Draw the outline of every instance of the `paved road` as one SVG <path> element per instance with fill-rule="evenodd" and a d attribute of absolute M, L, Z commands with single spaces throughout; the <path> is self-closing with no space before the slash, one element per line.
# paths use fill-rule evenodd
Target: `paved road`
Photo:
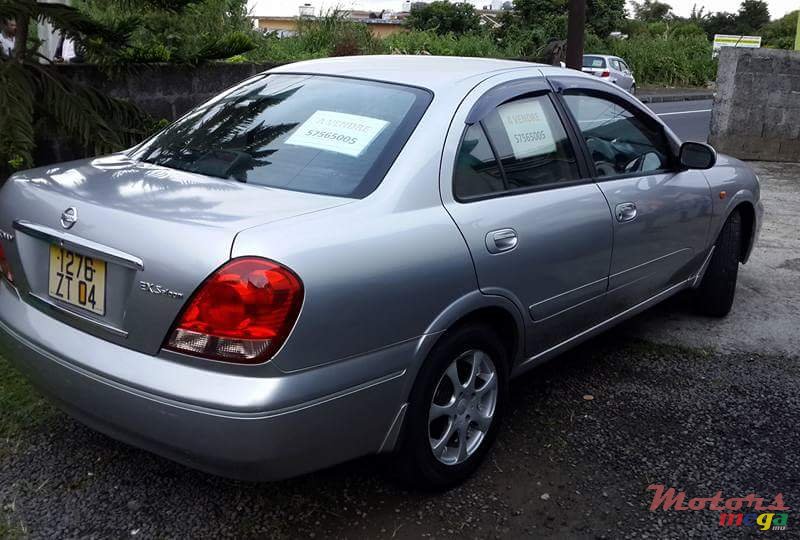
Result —
<path fill-rule="evenodd" d="M 709 134 L 712 104 L 712 100 L 688 101 L 650 104 L 650 108 L 683 140 L 688 141 L 706 142 Z"/>

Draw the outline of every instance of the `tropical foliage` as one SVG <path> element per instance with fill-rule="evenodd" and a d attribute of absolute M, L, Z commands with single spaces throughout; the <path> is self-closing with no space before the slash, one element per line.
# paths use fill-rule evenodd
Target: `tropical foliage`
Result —
<path fill-rule="evenodd" d="M 252 49 L 254 45 L 250 37 L 242 33 L 198 32 L 197 28 L 187 30 L 186 35 L 205 35 L 207 39 L 194 41 L 185 37 L 172 40 L 155 37 L 149 42 L 143 38 L 143 28 L 152 30 L 157 21 L 188 13 L 194 8 L 188 0 L 110 0 L 95 4 L 96 0 L 86 0 L 73 7 L 59 4 L 29 0 L 0 0 L 0 20 L 16 20 L 16 45 L 10 55 L 0 53 L 0 150 L 0 178 L 5 178 L 12 170 L 31 165 L 37 128 L 61 134 L 82 146 L 89 155 L 122 149 L 146 135 L 149 118 L 132 104 L 111 98 L 92 88 L 76 83 L 48 65 L 52 61 L 38 52 L 39 42 L 34 35 L 37 22 L 47 22 L 66 37 L 72 39 L 88 60 L 112 70 L 139 62 L 172 61 L 195 63 L 207 59 L 226 58 Z"/>
<path fill-rule="evenodd" d="M 111 50 L 104 48 L 94 54 L 90 46 L 88 60 L 94 63 L 117 65 L 129 63 L 166 62 L 186 64 L 196 64 L 207 60 L 226 59 L 251 49 L 255 46 L 247 13 L 246 2 L 241 0 L 180 0 L 176 2 L 163 2 L 169 9 L 164 8 L 131 10 L 131 4 L 136 2 L 117 2 L 106 0 L 77 0 L 75 4 L 82 14 L 106 28 L 123 28 L 128 30 L 128 37 L 124 47 Z"/>

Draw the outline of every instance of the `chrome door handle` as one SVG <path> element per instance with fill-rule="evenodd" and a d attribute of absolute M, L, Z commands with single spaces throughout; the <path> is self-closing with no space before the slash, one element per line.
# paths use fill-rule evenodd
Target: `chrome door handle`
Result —
<path fill-rule="evenodd" d="M 487 234 L 486 239 L 486 245 L 487 249 L 490 253 L 495 254 L 510 251 L 517 247 L 518 243 L 518 237 L 516 231 L 513 229 L 500 229 L 502 230 L 493 231 Z"/>
<path fill-rule="evenodd" d="M 626 203 L 622 203 L 617 205 L 615 214 L 618 222 L 628 222 L 634 220 L 637 216 L 637 208 L 635 203 L 630 202 Z"/>

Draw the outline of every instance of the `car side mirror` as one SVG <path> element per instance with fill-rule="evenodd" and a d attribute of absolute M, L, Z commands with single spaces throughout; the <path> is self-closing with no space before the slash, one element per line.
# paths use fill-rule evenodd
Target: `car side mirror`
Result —
<path fill-rule="evenodd" d="M 717 158 L 717 154 L 714 148 L 706 144 L 695 142 L 686 142 L 681 145 L 679 157 L 681 166 L 687 169 L 696 169 L 703 170 L 712 168 L 716 164 Z"/>

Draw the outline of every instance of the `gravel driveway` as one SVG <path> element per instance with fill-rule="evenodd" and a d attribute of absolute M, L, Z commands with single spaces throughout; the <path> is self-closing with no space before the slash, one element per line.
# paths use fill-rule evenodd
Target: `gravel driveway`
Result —
<path fill-rule="evenodd" d="M 679 297 L 574 350 L 515 382 L 509 419 L 488 462 L 468 484 L 439 496 L 407 492 L 398 487 L 384 459 L 365 459 L 291 481 L 257 486 L 210 477 L 108 439 L 58 414 L 15 440 L 0 443 L 0 536 L 63 537 L 313 537 L 382 538 L 547 536 L 596 538 L 713 536 L 755 534 L 755 529 L 720 529 L 716 511 L 651 512 L 649 485 L 660 484 L 685 490 L 689 496 L 709 497 L 722 490 L 727 498 L 755 493 L 768 499 L 781 492 L 789 507 L 800 505 L 800 438 L 796 426 L 800 413 L 800 311 L 800 166 L 756 164 L 763 183 L 768 214 L 762 238 L 751 263 L 742 269 L 735 312 L 723 322 L 691 316 L 685 299 Z M 790 511 L 787 531 L 773 534 L 798 537 L 797 511 Z"/>

